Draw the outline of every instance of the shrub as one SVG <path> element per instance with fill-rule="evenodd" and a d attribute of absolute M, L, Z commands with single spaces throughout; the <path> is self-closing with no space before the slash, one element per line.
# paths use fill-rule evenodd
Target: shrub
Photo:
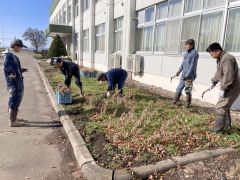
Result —
<path fill-rule="evenodd" d="M 67 56 L 67 51 L 65 46 L 60 36 L 58 35 L 56 35 L 56 36 L 51 44 L 51 45 L 48 51 L 48 57 L 54 57 Z"/>

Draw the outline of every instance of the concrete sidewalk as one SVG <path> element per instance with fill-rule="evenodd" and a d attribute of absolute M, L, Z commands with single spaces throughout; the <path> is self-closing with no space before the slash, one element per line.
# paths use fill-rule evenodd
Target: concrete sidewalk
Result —
<path fill-rule="evenodd" d="M 79 171 L 75 177 L 68 168 L 74 168 L 68 164 L 75 164 L 76 163 L 71 151 L 66 153 L 70 155 L 66 158 L 61 152 L 61 151 L 53 141 L 58 139 L 59 142 L 59 133 L 62 128 L 60 122 L 58 122 L 58 117 L 51 105 L 51 103 L 38 73 L 35 62 L 30 53 L 23 52 L 20 56 L 22 67 L 26 68 L 30 71 L 24 74 L 25 92 L 22 104 L 20 110 L 19 117 L 27 121 L 27 127 L 11 128 L 8 125 L 8 110 L 7 112 L 8 94 L 6 87 L 5 80 L 3 74 L 3 69 L 0 68 L 0 98 L 1 96 L 0 107 L 0 180 L 19 180 L 32 179 L 36 180 L 47 179 L 82 179 Z M 64 171 L 66 173 L 61 176 L 58 175 L 63 173 Z M 0 58 L 0 67 L 2 62 Z M 53 140 L 51 143 L 49 139 Z"/>

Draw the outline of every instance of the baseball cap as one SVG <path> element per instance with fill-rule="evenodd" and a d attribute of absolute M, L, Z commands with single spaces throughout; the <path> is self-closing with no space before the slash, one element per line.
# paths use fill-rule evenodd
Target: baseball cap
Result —
<path fill-rule="evenodd" d="M 23 40 L 18 39 L 14 39 L 11 43 L 11 47 L 14 47 L 15 45 L 21 47 L 27 48 L 28 47 L 24 45 L 22 41 Z"/>

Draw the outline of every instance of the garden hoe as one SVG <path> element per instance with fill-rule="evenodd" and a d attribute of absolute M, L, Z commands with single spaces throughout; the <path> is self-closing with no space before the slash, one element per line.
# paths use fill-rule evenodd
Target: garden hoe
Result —
<path fill-rule="evenodd" d="M 175 76 L 171 77 L 171 81 L 172 83 L 172 79 L 176 77 L 177 77 L 177 75 L 173 75 Z"/>

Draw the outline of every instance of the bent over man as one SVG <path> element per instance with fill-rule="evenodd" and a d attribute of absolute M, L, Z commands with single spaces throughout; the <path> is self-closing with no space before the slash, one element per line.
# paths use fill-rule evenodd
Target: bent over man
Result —
<path fill-rule="evenodd" d="M 68 88 L 71 84 L 71 80 L 73 75 L 76 79 L 76 81 L 75 82 L 79 89 L 80 98 L 81 97 L 83 97 L 83 93 L 82 84 L 80 77 L 80 70 L 78 65 L 74 63 L 69 61 L 65 61 L 61 58 L 56 58 L 55 61 L 56 66 L 60 69 L 61 72 L 65 77 L 64 83 Z"/>
<path fill-rule="evenodd" d="M 218 104 L 217 102 L 216 109 L 216 113 L 217 117 L 216 118 L 215 127 L 209 130 L 216 133 L 220 133 L 221 132 L 225 129 L 226 130 L 230 130 L 231 128 L 231 120 L 230 109 L 232 105 L 239 95 L 240 91 L 240 81 L 238 75 L 238 65 L 234 56 L 231 55 L 223 50 L 219 43 L 213 43 L 205 50 L 210 53 L 211 56 L 217 60 L 217 70 L 214 77 L 212 79 L 212 83 L 211 88 L 213 88 L 219 81 L 220 83 L 219 96 Z"/>
<path fill-rule="evenodd" d="M 173 99 L 173 104 L 176 104 L 179 100 L 182 92 L 185 87 L 185 92 L 186 96 L 187 106 L 190 106 L 192 97 L 192 91 L 193 81 L 196 79 L 197 75 L 196 73 L 197 69 L 197 65 L 199 56 L 197 51 L 195 48 L 195 41 L 192 39 L 190 39 L 185 42 L 185 47 L 187 50 L 187 52 L 185 53 L 183 61 L 180 67 L 178 73 L 177 71 L 176 76 L 179 76 L 181 72 L 182 73 L 181 76 L 180 81 Z"/>
<path fill-rule="evenodd" d="M 16 55 L 16 53 L 20 53 L 21 52 L 23 47 L 27 48 L 20 39 L 15 39 L 11 44 L 12 51 L 8 50 L 4 51 L 5 56 L 4 57 L 4 72 L 8 90 L 10 94 L 9 103 L 8 101 L 9 113 L 9 126 L 11 127 L 15 127 L 22 126 L 25 124 L 22 122 L 18 121 L 17 117 L 19 109 L 18 109 L 22 101 L 24 92 L 24 85 L 23 78 L 24 80 L 22 73 L 27 71 L 27 69 L 25 69 L 21 68 L 20 60 L 19 59 Z"/>
<path fill-rule="evenodd" d="M 101 82 L 104 81 L 108 81 L 107 97 L 108 96 L 110 96 L 114 91 L 117 84 L 118 84 L 118 94 L 119 96 L 123 96 L 123 90 L 124 84 L 126 80 L 128 75 L 126 70 L 119 68 L 114 68 L 105 73 L 101 73 L 97 78 L 97 80 Z"/>

